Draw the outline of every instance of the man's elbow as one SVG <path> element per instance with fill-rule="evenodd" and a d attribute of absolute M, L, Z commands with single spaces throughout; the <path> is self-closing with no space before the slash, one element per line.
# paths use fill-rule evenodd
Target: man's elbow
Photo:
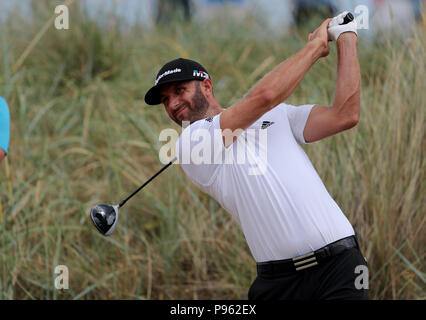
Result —
<path fill-rule="evenodd" d="M 270 89 L 264 89 L 264 88 L 255 91 L 249 94 L 248 98 L 255 100 L 256 103 L 260 108 L 265 109 L 266 112 L 275 106 L 274 104 L 277 97 L 274 91 Z"/>
<path fill-rule="evenodd" d="M 348 98 L 344 100 L 344 102 L 337 108 L 340 114 L 340 118 L 343 119 L 344 130 L 352 128 L 358 124 L 360 115 L 360 87 L 358 86 Z"/>
<path fill-rule="evenodd" d="M 263 97 L 262 97 L 265 104 L 265 105 L 269 106 L 273 105 L 277 97 L 276 93 L 273 90 L 269 89 L 268 89 L 263 91 Z"/>
<path fill-rule="evenodd" d="M 350 129 L 354 127 L 358 124 L 359 120 L 360 113 L 359 112 L 355 112 L 345 117 L 344 124 L 345 130 Z M 359 111 L 359 108 L 358 109 Z"/>

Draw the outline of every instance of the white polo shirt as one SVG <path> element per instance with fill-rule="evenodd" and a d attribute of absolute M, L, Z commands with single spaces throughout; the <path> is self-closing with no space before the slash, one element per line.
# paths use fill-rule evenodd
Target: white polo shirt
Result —
<path fill-rule="evenodd" d="M 354 234 L 352 226 L 339 207 L 329 194 L 309 159 L 299 143 L 305 143 L 303 132 L 306 122 L 313 105 L 307 105 L 296 107 L 282 103 L 264 115 L 243 132 L 232 145 L 225 149 L 222 141 L 220 125 L 220 114 L 210 118 L 197 121 L 184 129 L 176 145 L 178 160 L 186 174 L 200 189 L 214 198 L 234 217 L 241 227 L 253 256 L 257 262 L 286 259 L 296 257 L 318 249 L 330 243 Z"/>

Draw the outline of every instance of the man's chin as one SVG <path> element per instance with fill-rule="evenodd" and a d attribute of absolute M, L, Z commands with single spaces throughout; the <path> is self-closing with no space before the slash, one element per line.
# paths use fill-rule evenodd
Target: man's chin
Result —
<path fill-rule="evenodd" d="M 190 124 L 191 122 L 188 120 L 184 119 L 180 120 L 174 119 L 172 120 L 177 124 L 182 127 L 186 124 Z"/>
<path fill-rule="evenodd" d="M 199 120 L 195 120 L 183 119 L 182 121 L 176 120 L 172 120 L 181 127 L 185 128 L 189 125 Z"/>

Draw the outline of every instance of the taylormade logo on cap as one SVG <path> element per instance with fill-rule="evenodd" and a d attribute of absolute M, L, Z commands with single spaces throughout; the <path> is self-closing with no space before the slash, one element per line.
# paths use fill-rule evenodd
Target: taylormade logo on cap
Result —
<path fill-rule="evenodd" d="M 173 70 L 168 70 L 163 73 L 159 76 L 158 77 L 155 82 L 155 85 L 157 85 L 160 80 L 165 76 L 170 75 L 168 74 L 179 73 L 183 71 L 179 68 L 177 68 Z"/>

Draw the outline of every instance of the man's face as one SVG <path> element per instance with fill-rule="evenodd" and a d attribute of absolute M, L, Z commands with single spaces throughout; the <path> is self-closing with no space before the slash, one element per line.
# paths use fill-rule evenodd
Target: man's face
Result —
<path fill-rule="evenodd" d="M 188 121 L 191 123 L 204 118 L 207 112 L 209 104 L 200 87 L 201 81 L 193 80 L 191 81 L 182 81 L 164 85 L 160 92 L 161 96 L 161 100 L 170 118 L 179 125 L 182 126 L 182 121 Z"/>

